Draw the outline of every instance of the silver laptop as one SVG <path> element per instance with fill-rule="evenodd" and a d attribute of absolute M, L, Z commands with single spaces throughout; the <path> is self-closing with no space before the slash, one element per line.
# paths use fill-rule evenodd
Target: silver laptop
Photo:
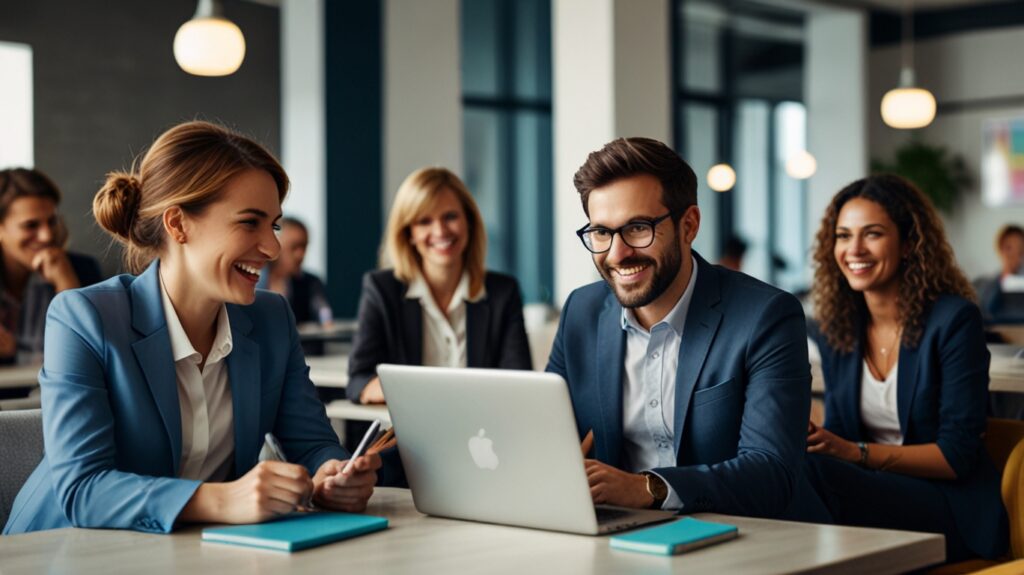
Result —
<path fill-rule="evenodd" d="M 494 523 L 586 534 L 604 534 L 673 518 L 672 512 L 593 505 L 591 497 L 567 384 L 559 375 L 529 371 L 416 367 L 383 364 L 377 367 L 397 439 L 400 455 L 417 510 L 425 514 Z"/>

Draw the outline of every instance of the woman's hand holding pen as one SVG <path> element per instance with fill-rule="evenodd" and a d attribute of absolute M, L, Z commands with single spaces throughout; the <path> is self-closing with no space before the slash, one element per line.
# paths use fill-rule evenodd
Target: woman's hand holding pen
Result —
<path fill-rule="evenodd" d="M 326 461 L 317 471 L 313 479 L 313 501 L 319 507 L 348 512 L 361 512 L 365 510 L 377 479 L 377 470 L 383 465 L 380 456 L 372 451 L 356 458 L 347 473 L 343 472 L 347 462 L 334 459 Z"/>
<path fill-rule="evenodd" d="M 313 491 L 314 486 L 304 466 L 277 461 L 263 461 L 239 479 L 224 483 L 203 483 L 196 491 L 179 516 L 179 521 L 194 522 L 254 523 L 264 521 L 293 511 L 303 505 Z"/>

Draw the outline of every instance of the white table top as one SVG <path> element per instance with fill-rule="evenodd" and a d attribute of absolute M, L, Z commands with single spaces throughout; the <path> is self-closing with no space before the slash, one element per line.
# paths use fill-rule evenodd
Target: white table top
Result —
<path fill-rule="evenodd" d="M 325 405 L 327 416 L 332 419 L 370 421 L 380 419 L 385 428 L 390 427 L 391 421 L 390 415 L 386 405 L 366 405 L 356 404 L 346 399 L 337 399 Z"/>
<path fill-rule="evenodd" d="M 306 356 L 306 362 L 310 369 L 310 380 L 318 387 L 346 388 L 348 381 L 348 355 L 327 355 L 325 356 Z"/>
<path fill-rule="evenodd" d="M 38 385 L 38 375 L 42 365 L 36 364 L 31 365 L 7 366 L 0 367 L 0 388 L 9 388 L 34 387 Z"/>
<path fill-rule="evenodd" d="M 609 549 L 608 537 L 583 536 L 428 517 L 415 512 L 408 490 L 378 488 L 366 512 L 390 518 L 390 528 L 384 531 L 291 554 L 200 542 L 200 529 L 195 526 L 169 536 L 112 530 L 63 529 L 0 538 L 0 563 L 4 574 L 72 572 L 85 575 L 96 573 L 187 573 L 191 575 L 234 573 L 336 573 L 357 574 L 400 573 L 704 573 L 757 574 L 774 573 L 899 573 L 943 561 L 945 547 L 941 535 L 885 530 L 829 526 L 700 513 L 699 518 L 738 525 L 740 538 L 678 556 L 664 557 Z"/>

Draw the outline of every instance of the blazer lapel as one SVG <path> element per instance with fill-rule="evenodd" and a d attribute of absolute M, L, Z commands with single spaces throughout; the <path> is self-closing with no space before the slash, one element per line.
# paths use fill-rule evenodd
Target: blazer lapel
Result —
<path fill-rule="evenodd" d="M 182 449 L 181 440 L 181 416 L 175 368 L 171 352 L 171 346 L 164 313 L 159 282 L 159 262 L 155 261 L 145 272 L 132 282 L 129 288 L 132 310 L 132 327 L 143 337 L 132 344 L 133 352 L 149 387 L 168 435 L 171 451 L 174 475 L 178 476 Z"/>
<path fill-rule="evenodd" d="M 720 290 L 718 272 L 698 255 L 694 254 L 697 264 L 696 282 L 687 314 L 680 347 L 676 377 L 674 430 L 674 451 L 678 454 L 690 402 L 711 345 L 721 321 L 722 314 L 713 308 L 720 300 Z"/>
<path fill-rule="evenodd" d="M 622 437 L 622 379 L 626 339 L 621 323 L 622 308 L 610 293 L 599 318 L 597 344 L 595 356 L 597 381 L 598 403 L 601 419 L 601 429 L 595 430 L 595 449 L 597 458 L 615 466 L 619 465 Z"/>
<path fill-rule="evenodd" d="M 864 433 L 861 422 L 860 411 L 860 393 L 864 359 L 862 346 L 859 342 L 850 354 L 843 356 L 849 359 L 840 363 L 837 380 L 833 385 L 826 381 L 826 386 L 834 385 L 828 392 L 836 395 L 837 399 L 832 403 L 838 407 L 841 413 L 837 419 L 841 422 L 842 429 L 832 429 L 841 435 L 857 440 L 863 440 Z"/>
<path fill-rule="evenodd" d="M 466 303 L 466 319 L 467 367 L 487 367 L 487 336 L 489 328 L 490 314 L 490 307 L 485 298 L 479 301 Z"/>
<path fill-rule="evenodd" d="M 252 325 L 246 311 L 237 305 L 229 304 L 227 308 L 232 337 L 232 349 L 227 358 L 227 366 L 232 396 L 232 407 L 235 444 L 235 472 L 249 469 L 256 462 L 262 442 L 259 426 L 260 420 L 260 396 L 262 392 L 262 380 L 260 376 L 260 354 L 258 344 L 248 336 Z"/>
<path fill-rule="evenodd" d="M 908 348 L 901 345 L 898 358 L 897 387 L 897 405 L 901 434 L 906 437 L 908 429 L 909 415 L 918 382 L 917 374 L 919 357 L 919 348 Z"/>

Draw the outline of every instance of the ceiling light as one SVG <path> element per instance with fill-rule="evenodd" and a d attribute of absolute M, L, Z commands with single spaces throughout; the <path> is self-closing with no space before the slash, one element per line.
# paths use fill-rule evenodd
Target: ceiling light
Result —
<path fill-rule="evenodd" d="M 793 155 L 786 161 L 785 168 L 787 174 L 794 179 L 802 180 L 807 179 L 814 175 L 817 169 L 817 163 L 815 158 L 812 154 L 805 150 L 801 150 Z"/>
<path fill-rule="evenodd" d="M 902 63 L 899 87 L 887 92 L 881 101 L 881 113 L 884 122 L 891 127 L 901 129 L 911 129 L 925 127 L 933 121 L 936 111 L 936 102 L 934 97 L 928 90 L 915 86 L 915 74 L 913 66 L 913 18 L 910 0 L 905 0 L 904 5 L 902 43 L 901 41 Z"/>
<path fill-rule="evenodd" d="M 176 61 L 183 70 L 193 75 L 208 76 L 227 76 L 237 71 L 245 57 L 245 39 L 239 27 L 225 17 L 221 0 L 199 0 L 196 11 L 192 19 L 186 22 L 178 29 L 174 40 L 173 49 Z"/>
<path fill-rule="evenodd" d="M 708 185 L 711 189 L 717 192 L 726 192 L 733 188 L 736 182 L 736 174 L 732 167 L 725 163 L 713 165 L 709 170 L 706 177 Z"/>

